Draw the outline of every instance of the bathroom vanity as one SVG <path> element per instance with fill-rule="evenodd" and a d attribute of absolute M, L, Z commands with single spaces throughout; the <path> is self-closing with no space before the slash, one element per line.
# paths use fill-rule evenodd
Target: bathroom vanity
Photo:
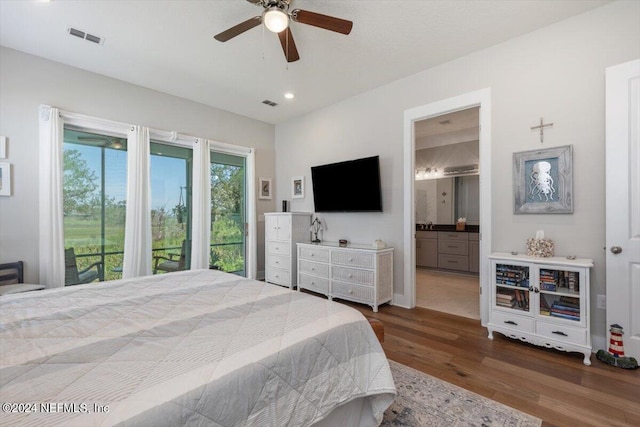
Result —
<path fill-rule="evenodd" d="M 433 230 L 416 230 L 416 266 L 421 267 L 427 267 L 464 272 L 479 273 L 479 229 L 470 225 L 466 231 L 455 231 L 455 225 L 436 225 Z"/>

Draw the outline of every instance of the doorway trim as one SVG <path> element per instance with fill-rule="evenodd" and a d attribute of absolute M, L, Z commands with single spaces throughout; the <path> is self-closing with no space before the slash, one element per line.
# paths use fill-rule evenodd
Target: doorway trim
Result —
<path fill-rule="evenodd" d="M 491 145 L 491 91 L 489 87 L 472 92 L 409 109 L 404 111 L 404 204 L 405 208 L 403 226 L 405 262 L 403 267 L 404 279 L 403 295 L 394 294 L 394 305 L 410 308 L 415 307 L 416 297 L 416 288 L 415 281 L 416 273 L 415 228 L 415 145 L 414 122 L 474 107 L 480 107 L 479 155 L 480 177 L 480 268 L 479 276 L 480 288 L 480 308 L 481 322 L 484 326 L 488 321 L 489 272 L 490 272 L 488 256 L 491 252 Z M 486 291 L 482 292 L 483 287 Z"/>

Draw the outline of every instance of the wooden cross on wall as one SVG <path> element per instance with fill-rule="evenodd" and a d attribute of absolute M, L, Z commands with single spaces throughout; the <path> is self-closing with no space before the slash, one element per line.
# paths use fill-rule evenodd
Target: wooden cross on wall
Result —
<path fill-rule="evenodd" d="M 538 129 L 540 129 L 540 142 L 543 143 L 544 133 L 544 128 L 553 126 L 554 123 L 548 123 L 544 124 L 543 122 L 543 118 L 541 116 L 540 121 L 540 125 L 536 126 L 531 126 L 531 130 Z"/>

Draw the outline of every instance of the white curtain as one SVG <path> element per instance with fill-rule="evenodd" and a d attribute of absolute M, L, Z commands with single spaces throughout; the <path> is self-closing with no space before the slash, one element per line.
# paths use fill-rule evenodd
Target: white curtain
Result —
<path fill-rule="evenodd" d="M 57 108 L 41 105 L 39 111 L 39 228 L 39 266 L 40 282 L 48 288 L 63 287 L 65 283 L 64 239 L 63 216 L 63 141 L 64 123 Z"/>
<path fill-rule="evenodd" d="M 193 168 L 192 209 L 192 235 L 191 258 L 191 269 L 209 268 L 210 254 L 211 219 L 210 160 L 210 145 L 208 140 L 204 139 L 197 139 L 193 147 Z"/>
<path fill-rule="evenodd" d="M 151 274 L 152 255 L 150 181 L 150 143 L 149 128 L 140 126 L 132 126 L 128 133 L 127 140 L 127 187 L 124 254 L 123 261 L 123 278 L 132 278 Z"/>

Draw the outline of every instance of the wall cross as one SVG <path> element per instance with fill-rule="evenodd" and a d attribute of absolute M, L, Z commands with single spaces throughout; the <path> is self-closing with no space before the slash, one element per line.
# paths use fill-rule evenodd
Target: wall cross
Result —
<path fill-rule="evenodd" d="M 539 129 L 540 131 L 540 142 L 542 143 L 544 142 L 543 137 L 544 139 L 544 128 L 553 126 L 554 123 L 543 123 L 543 119 L 541 116 L 540 121 L 540 125 L 536 126 L 531 126 L 531 130 Z"/>

